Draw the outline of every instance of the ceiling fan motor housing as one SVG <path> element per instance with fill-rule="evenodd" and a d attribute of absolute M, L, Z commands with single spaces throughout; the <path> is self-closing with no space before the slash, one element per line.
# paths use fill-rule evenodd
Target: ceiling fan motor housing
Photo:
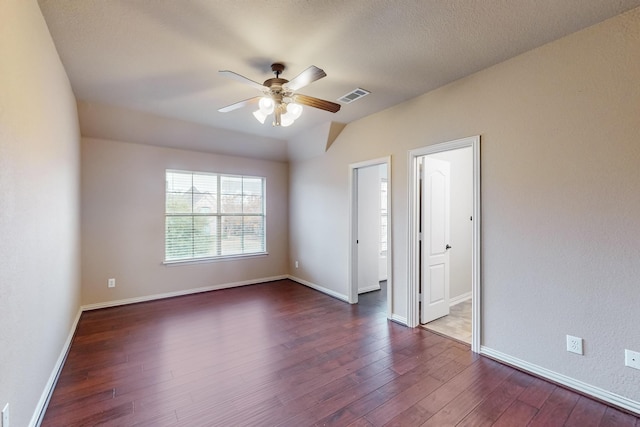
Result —
<path fill-rule="evenodd" d="M 277 76 L 275 77 L 279 77 L 279 73 L 280 75 L 285 69 L 286 68 L 284 64 L 280 63 L 275 63 L 271 65 L 272 72 Z"/>

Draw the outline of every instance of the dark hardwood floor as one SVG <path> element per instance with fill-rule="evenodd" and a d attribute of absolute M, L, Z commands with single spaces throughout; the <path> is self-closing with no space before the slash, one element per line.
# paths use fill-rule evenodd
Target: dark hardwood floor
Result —
<path fill-rule="evenodd" d="M 362 295 L 358 306 L 352 306 L 290 281 L 282 281 L 87 312 L 82 315 L 70 352 L 44 417 L 43 426 L 305 426 L 309 425 L 392 426 L 638 426 L 637 418 L 475 354 L 464 345 L 420 328 L 411 329 L 386 320 L 381 294 Z"/>

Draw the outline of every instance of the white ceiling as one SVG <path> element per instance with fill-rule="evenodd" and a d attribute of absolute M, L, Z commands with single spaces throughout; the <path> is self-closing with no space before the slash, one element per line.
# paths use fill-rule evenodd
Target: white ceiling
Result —
<path fill-rule="evenodd" d="M 331 121 L 347 123 L 387 108 L 640 5 L 639 0 L 273 0 L 38 0 L 77 98 L 85 105 L 102 104 L 183 121 L 285 141 Z M 254 88 L 219 76 L 217 70 L 232 70 L 260 83 L 271 77 L 270 64 L 277 61 L 285 63 L 287 68 L 281 77 L 290 79 L 312 64 L 324 69 L 328 76 L 301 90 L 305 94 L 333 101 L 360 86 L 372 94 L 345 106 L 336 114 L 306 107 L 302 117 L 290 128 L 274 128 L 268 122 L 262 126 L 252 116 L 252 108 L 244 108 L 228 113 L 218 113 L 217 108 L 260 94 Z"/>

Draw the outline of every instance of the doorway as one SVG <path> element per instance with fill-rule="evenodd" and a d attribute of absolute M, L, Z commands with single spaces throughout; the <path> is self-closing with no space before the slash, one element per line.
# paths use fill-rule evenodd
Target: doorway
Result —
<path fill-rule="evenodd" d="M 391 315 L 392 291 L 391 254 L 390 203 L 391 198 L 390 193 L 390 157 L 350 164 L 350 255 L 349 266 L 350 270 L 349 299 L 350 304 L 357 304 L 360 294 L 369 303 L 374 302 L 379 305 L 388 319 Z"/>
<path fill-rule="evenodd" d="M 421 243 L 422 262 L 420 284 L 422 298 L 420 304 L 420 322 L 423 327 L 471 345 L 472 326 L 471 321 L 472 293 L 471 278 L 472 208 L 473 195 L 472 188 L 472 147 L 466 147 L 453 150 L 430 154 L 418 158 L 421 174 L 421 205 L 420 227 L 423 237 Z"/>
<path fill-rule="evenodd" d="M 480 180 L 480 138 L 476 136 L 410 151 L 409 262 L 410 260 L 408 307 L 408 322 L 410 326 L 429 323 L 437 332 L 447 334 L 447 323 L 462 328 L 459 316 L 465 317 L 464 312 L 470 308 L 471 335 L 463 340 L 454 329 L 450 329 L 452 337 L 470 342 L 472 351 L 478 352 L 480 348 Z"/>

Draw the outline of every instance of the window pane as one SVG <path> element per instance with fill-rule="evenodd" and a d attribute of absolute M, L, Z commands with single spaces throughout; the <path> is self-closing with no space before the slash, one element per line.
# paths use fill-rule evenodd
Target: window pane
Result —
<path fill-rule="evenodd" d="M 380 237 L 380 255 L 386 256 L 387 250 L 387 189 L 388 183 L 386 179 L 382 179 L 380 185 L 381 183 L 380 201 L 381 225 L 380 229 L 381 234 Z"/>
<path fill-rule="evenodd" d="M 248 195 L 243 197 L 243 213 L 263 213 L 263 201 L 262 196 L 258 195 Z"/>
<path fill-rule="evenodd" d="M 381 255 L 386 255 L 387 247 L 387 216 L 386 214 L 381 216 L 380 239 L 380 249 Z"/>
<path fill-rule="evenodd" d="M 242 242 L 242 217 L 238 216 L 222 216 L 222 223 L 221 250 L 221 255 L 230 255 L 241 254 L 243 245 Z"/>
<path fill-rule="evenodd" d="M 243 195 L 262 195 L 262 190 L 263 186 L 262 184 L 263 180 L 261 178 L 257 178 L 243 177 Z"/>
<path fill-rule="evenodd" d="M 242 194 L 242 177 L 226 176 L 221 176 L 221 194 Z"/>
<path fill-rule="evenodd" d="M 209 257 L 217 255 L 217 225 L 218 217 L 210 217 L 194 217 L 194 231 L 193 256 L 197 258 L 202 257 Z"/>
<path fill-rule="evenodd" d="M 208 194 L 195 193 L 193 197 L 194 197 L 194 213 L 206 214 L 211 213 L 217 213 L 217 194 Z"/>
<path fill-rule="evenodd" d="M 166 176 L 166 190 L 169 192 L 186 192 L 191 190 L 192 184 L 192 173 L 184 172 L 175 172 L 167 171 Z"/>
<path fill-rule="evenodd" d="M 240 194 L 236 195 L 227 195 L 223 194 L 221 197 L 221 213 L 233 213 L 242 214 L 242 197 Z"/>
<path fill-rule="evenodd" d="M 194 192 L 202 193 L 217 194 L 217 183 L 218 177 L 216 175 L 193 174 L 193 182 Z"/>
<path fill-rule="evenodd" d="M 188 213 L 188 214 L 192 213 L 192 195 L 190 192 L 184 193 L 179 193 L 167 192 L 166 197 L 166 213 L 176 214 L 174 213 L 183 214 Z"/>
<path fill-rule="evenodd" d="M 191 216 L 171 216 L 166 218 L 166 228 L 165 233 L 166 252 L 165 256 L 167 260 L 175 260 L 191 258 L 193 253 L 192 247 L 193 233 L 193 224 Z"/>
<path fill-rule="evenodd" d="M 264 252 L 264 217 L 260 216 L 245 216 L 243 221 L 244 239 L 244 253 L 251 253 Z"/>

